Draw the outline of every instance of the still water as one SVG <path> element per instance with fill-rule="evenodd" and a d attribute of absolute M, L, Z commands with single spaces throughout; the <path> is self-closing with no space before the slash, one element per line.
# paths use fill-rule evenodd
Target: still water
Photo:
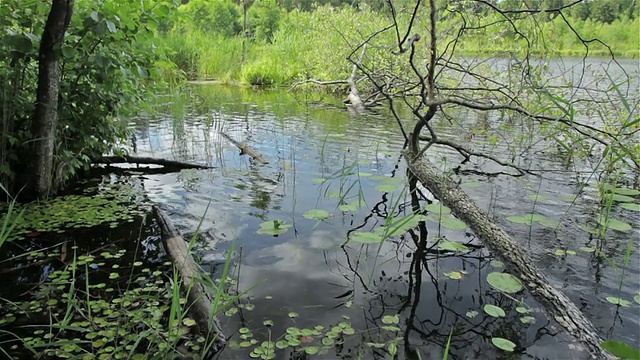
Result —
<path fill-rule="evenodd" d="M 469 230 L 451 230 L 432 221 L 426 223 L 428 234 L 415 231 L 390 238 L 380 246 L 349 241 L 351 232 L 375 230 L 391 217 L 409 214 L 412 206 L 403 181 L 393 182 L 381 177 L 406 180 L 405 165 L 400 153 L 405 143 L 396 123 L 386 112 L 354 117 L 340 107 L 339 99 L 282 91 L 263 91 L 202 84 L 190 86 L 189 95 L 178 99 L 168 95 L 157 110 L 165 115 L 141 116 L 134 120 L 137 154 L 209 165 L 216 169 L 143 176 L 138 178 L 152 201 L 162 205 L 182 233 L 193 233 L 202 220 L 198 255 L 204 268 L 216 276 L 231 244 L 235 244 L 234 269 L 239 291 L 256 286 L 243 299 L 244 309 L 220 318 L 232 344 L 220 357 L 224 359 L 248 359 L 251 347 L 238 349 L 240 328 L 247 327 L 259 342 L 284 338 L 287 327 L 329 329 L 347 321 L 355 331 L 342 345 L 332 347 L 318 359 L 388 359 L 389 344 L 397 342 L 399 358 L 442 359 L 447 338 L 451 335 L 450 357 L 457 359 L 573 359 L 569 339 L 528 294 L 521 299 L 533 310 L 534 324 L 523 324 L 514 301 L 491 289 L 484 279 L 489 271 L 501 271 L 501 267 Z M 630 238 L 639 238 L 638 213 L 614 206 L 612 215 L 633 225 L 632 232 L 609 231 L 603 249 L 609 260 L 600 259 L 579 248 L 600 246 L 591 235 L 578 227 L 591 222 L 598 213 L 597 190 L 589 186 L 577 197 L 582 182 L 593 181 L 583 166 L 564 164 L 558 149 L 543 142 L 534 144 L 533 134 L 526 141 L 530 148 L 521 156 L 521 164 L 546 170 L 542 177 L 488 176 L 467 172 L 454 176 L 490 215 L 521 243 L 555 287 L 564 291 L 595 325 L 602 336 L 637 345 L 640 340 L 638 303 L 617 309 L 604 298 L 611 295 L 630 300 L 639 292 L 638 246 L 634 243 L 630 262 L 622 277 L 613 265 L 620 267 Z M 473 145 L 496 156 L 508 156 L 523 143 L 492 119 L 466 115 L 463 129 L 482 128 L 488 131 L 473 138 Z M 511 223 L 505 217 L 534 212 L 563 223 L 556 229 Z M 269 161 L 267 165 L 256 163 L 221 136 L 221 132 L 248 144 Z M 444 169 L 452 169 L 461 159 L 448 149 L 435 149 L 431 160 Z M 277 220 L 293 225 L 287 232 L 276 237 L 257 233 L 262 223 Z M 508 358 L 490 342 L 495 335 L 516 342 L 518 351 Z M 468 134 L 442 120 L 437 126 L 444 136 L 463 142 Z M 469 246 L 461 253 L 440 250 L 435 245 L 440 237 Z M 503 171 L 483 159 L 464 166 L 468 170 Z M 507 317 L 495 318 L 483 314 L 484 304 L 500 305 Z M 332 217 L 321 221 L 304 217 L 305 212 L 316 209 L 326 210 Z M 400 314 L 399 331 L 385 327 L 385 315 Z M 342 211 L 338 206 L 361 201 L 356 211 Z M 288 349 L 276 351 L 276 359 L 295 358 Z M 434 198 L 423 188 L 422 206 Z M 419 249 L 420 237 L 426 237 L 426 248 Z M 559 256 L 556 250 L 571 250 L 576 252 Z M 499 133 L 503 140 L 496 142 L 490 136 Z M 397 184 L 393 192 L 383 184 Z M 455 271 L 462 279 L 450 278 Z M 319 341 L 309 336 L 309 344 Z"/>

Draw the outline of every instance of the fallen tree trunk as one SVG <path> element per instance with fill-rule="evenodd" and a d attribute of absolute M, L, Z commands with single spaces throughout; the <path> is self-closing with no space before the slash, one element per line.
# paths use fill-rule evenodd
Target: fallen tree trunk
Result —
<path fill-rule="evenodd" d="M 170 160 L 146 157 L 128 156 L 103 156 L 92 161 L 95 164 L 107 164 L 107 165 L 123 163 L 136 164 L 146 164 L 163 166 L 167 168 L 180 169 L 212 169 L 213 167 Z"/>
<path fill-rule="evenodd" d="M 358 113 L 363 113 L 365 109 L 365 106 L 361 98 L 360 93 L 357 87 L 357 78 L 358 66 L 362 63 L 366 50 L 367 44 L 364 44 L 359 58 L 357 63 L 353 64 L 352 73 L 348 81 L 350 88 L 350 92 L 347 98 L 347 101 L 350 102 L 354 110 Z"/>
<path fill-rule="evenodd" d="M 211 296 L 200 281 L 202 277 L 202 272 L 189 252 L 185 241 L 181 235 L 177 232 L 168 216 L 160 209 L 156 206 L 153 206 L 153 213 L 160 227 L 163 243 L 167 254 L 177 270 L 180 274 L 182 290 L 188 294 L 189 312 L 192 318 L 196 321 L 198 333 L 214 341 L 211 352 L 216 353 L 224 347 L 226 340 L 221 328 L 216 318 L 213 313 L 213 305 Z"/>
<path fill-rule="evenodd" d="M 263 164 L 268 164 L 269 162 L 257 152 L 249 146 L 245 144 L 239 142 L 235 140 L 228 135 L 222 132 L 220 132 L 220 134 L 240 149 L 240 153 L 241 155 L 246 154 L 250 156 L 255 160 Z"/>
<path fill-rule="evenodd" d="M 548 280 L 537 268 L 531 259 L 509 234 L 491 220 L 459 186 L 440 173 L 435 166 L 428 161 L 425 156 L 416 157 L 415 153 L 407 151 L 405 155 L 409 171 L 445 205 L 449 207 L 455 215 L 465 222 L 491 251 L 503 258 L 508 265 L 514 276 L 519 276 L 526 288 L 530 291 L 537 301 L 545 307 L 549 314 L 577 340 L 578 349 L 586 354 L 584 358 L 609 359 L 616 359 L 600 347 L 602 340 L 595 330 L 594 326 L 565 294 L 551 286 Z"/>

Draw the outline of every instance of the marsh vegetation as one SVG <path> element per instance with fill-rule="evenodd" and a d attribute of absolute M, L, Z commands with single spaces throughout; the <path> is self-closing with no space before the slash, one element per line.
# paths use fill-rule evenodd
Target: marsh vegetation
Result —
<path fill-rule="evenodd" d="M 640 174 L 637 3 L 630 1 L 421 1 L 343 2 L 190 0 L 178 6 L 172 2 L 7 1 L 0 9 L 0 83 L 1 128 L 0 183 L 5 202 L 0 205 L 0 347 L 0 355 L 10 358 L 151 359 L 183 358 L 258 359 L 423 359 L 638 358 L 640 296 L 638 246 L 640 215 Z M 168 257 L 167 237 L 151 209 L 160 209 L 173 223 L 189 259 Z M 66 10 L 59 20 L 64 36 L 47 35 L 56 11 Z M 55 105 L 42 108 L 45 85 L 56 85 Z M 208 317 L 197 312 L 201 299 L 194 298 L 196 286 L 207 294 Z M 185 277 L 185 263 L 194 257 L 198 274 Z M 184 167 L 128 163 L 138 159 Z M 41 109 L 57 113 L 53 123 Z M 122 164 L 104 164 L 106 155 Z"/>

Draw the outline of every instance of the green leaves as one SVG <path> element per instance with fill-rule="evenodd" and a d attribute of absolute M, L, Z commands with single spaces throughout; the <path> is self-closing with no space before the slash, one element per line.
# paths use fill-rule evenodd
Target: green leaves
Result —
<path fill-rule="evenodd" d="M 356 231 L 351 234 L 350 239 L 351 240 L 356 242 L 365 243 L 380 243 L 383 239 L 382 235 L 378 233 Z"/>
<path fill-rule="evenodd" d="M 467 228 L 466 223 L 454 217 L 451 213 L 451 209 L 445 206 L 440 203 L 434 203 L 425 206 L 425 210 L 426 210 L 430 213 L 427 217 L 428 220 L 438 223 L 443 227 L 452 230 L 463 230 Z"/>
<path fill-rule="evenodd" d="M 614 340 L 608 340 L 601 343 L 602 348 L 608 351 L 614 355 L 621 359 L 640 359 L 640 349 L 630 346 L 622 342 Z"/>
<path fill-rule="evenodd" d="M 314 219 L 320 221 L 329 219 L 331 216 L 326 210 L 318 209 L 314 209 L 308 211 L 303 214 L 304 218 L 309 219 Z"/>
<path fill-rule="evenodd" d="M 268 235 L 277 236 L 287 232 L 292 225 L 280 220 L 274 220 L 270 221 L 266 221 L 261 224 L 260 229 L 256 231 L 259 234 L 264 234 Z"/>
<path fill-rule="evenodd" d="M 522 224 L 526 225 L 531 226 L 535 223 L 537 223 L 545 227 L 551 228 L 555 228 L 559 225 L 559 221 L 549 219 L 543 215 L 534 213 L 521 216 L 510 216 L 506 217 L 506 220 L 518 224 Z"/>
<path fill-rule="evenodd" d="M 70 195 L 57 197 L 50 200 L 16 206 L 11 214 L 11 234 L 7 241 L 19 239 L 32 232 L 44 233 L 51 232 L 62 232 L 66 229 L 73 228 L 88 228 L 103 224 L 108 224 L 113 228 L 124 222 L 132 222 L 136 216 L 142 215 L 150 205 L 146 203 L 132 203 L 131 198 L 136 197 L 141 190 L 132 188 L 121 184 L 114 184 L 109 188 L 105 188 L 97 192 L 93 189 L 86 189 L 86 195 Z M 6 215 L 0 213 L 0 224 L 6 223 Z M 23 214 L 17 218 L 12 217 L 17 213 Z"/>
<path fill-rule="evenodd" d="M 605 215 L 601 215 L 597 221 L 603 228 L 617 230 L 615 231 L 627 232 L 633 230 L 630 224 L 624 221 L 608 217 Z"/>
<path fill-rule="evenodd" d="M 487 275 L 487 282 L 494 288 L 505 293 L 512 294 L 516 293 L 522 290 L 523 288 L 522 282 L 517 278 L 512 275 L 507 273 L 497 272 L 493 272 Z"/>
<path fill-rule="evenodd" d="M 497 306 L 489 304 L 486 304 L 483 308 L 484 312 L 489 315 L 496 318 L 501 317 L 505 317 L 506 315 L 505 311 L 501 308 Z"/>
<path fill-rule="evenodd" d="M 516 346 L 516 344 L 507 339 L 502 338 L 498 337 L 493 337 L 491 340 L 492 344 L 502 350 L 509 352 L 513 352 Z"/>

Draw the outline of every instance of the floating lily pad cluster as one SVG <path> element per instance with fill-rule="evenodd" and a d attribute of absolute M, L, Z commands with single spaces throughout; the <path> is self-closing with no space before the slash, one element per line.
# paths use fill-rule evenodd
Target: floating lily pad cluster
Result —
<path fill-rule="evenodd" d="M 505 218 L 509 221 L 517 224 L 521 224 L 531 226 L 535 223 L 537 223 L 542 226 L 549 228 L 555 228 L 561 223 L 556 220 L 550 219 L 543 215 L 535 213 L 530 213 L 532 214 L 528 214 L 521 216 L 509 216 Z"/>
<path fill-rule="evenodd" d="M 147 208 L 147 204 L 131 201 L 136 197 L 132 188 L 125 185 L 115 185 L 108 188 L 102 189 L 92 195 L 71 195 L 56 197 L 47 201 L 34 202 L 18 206 L 12 213 L 12 218 L 10 222 L 16 224 L 9 241 L 19 239 L 30 233 L 36 232 L 40 233 L 53 232 L 62 233 L 66 230 L 77 228 L 87 228 L 107 223 L 111 227 L 116 227 L 124 221 L 133 222 L 135 217 L 143 214 Z M 0 223 L 4 222 L 5 211 L 0 216 Z M 22 216 L 17 215 L 23 210 Z"/>
<path fill-rule="evenodd" d="M 273 341 L 269 340 L 261 342 L 255 338 L 253 332 L 247 328 L 243 328 L 239 329 L 239 339 L 230 341 L 229 346 L 233 349 L 250 348 L 251 350 L 249 357 L 259 359 L 274 359 L 277 350 L 283 350 L 289 348 L 311 355 L 326 354 L 330 348 L 336 344 L 344 342 L 344 336 L 355 334 L 355 330 L 348 321 L 343 321 L 329 329 L 322 325 L 318 325 L 312 328 L 306 328 L 288 327 L 283 335 Z M 265 320 L 264 325 L 270 327 L 274 324 L 271 320 Z"/>
<path fill-rule="evenodd" d="M 640 194 L 640 190 L 636 189 L 631 189 L 627 188 L 619 187 L 609 184 L 601 184 L 604 194 L 605 200 L 610 200 L 617 203 L 620 203 L 620 207 L 627 210 L 640 212 L 640 203 L 637 203 L 638 197 Z"/>
<path fill-rule="evenodd" d="M 491 287 L 506 294 L 514 294 L 523 290 L 523 285 L 521 281 L 511 274 L 500 272 L 492 272 L 487 275 L 487 281 Z M 493 337 L 491 340 L 493 345 L 504 351 L 511 352 L 515 350 L 516 344 L 507 339 L 499 337 Z M 486 315 L 496 318 L 502 318 L 506 317 L 506 313 L 504 309 L 496 305 L 490 304 L 485 304 L 482 309 Z M 530 309 L 523 306 L 518 306 L 515 310 L 521 315 L 520 322 L 524 324 L 534 324 L 535 318 L 529 315 Z M 466 313 L 466 317 L 473 318 L 479 315 L 478 311 L 471 310 Z M 497 261 L 491 265 L 497 267 L 502 267 L 502 263 Z"/>
<path fill-rule="evenodd" d="M 278 351 L 292 349 L 295 353 L 309 355 L 322 355 L 327 354 L 329 350 L 344 343 L 346 336 L 355 335 L 356 331 L 348 320 L 348 316 L 343 316 L 344 320 L 332 326 L 317 325 L 313 327 L 303 328 L 292 326 L 287 328 L 284 334 L 276 338 L 263 341 L 258 340 L 251 329 L 243 327 L 238 330 L 238 337 L 228 342 L 231 349 L 248 349 L 250 358 L 269 360 L 275 358 Z M 369 347 L 382 348 L 386 347 L 393 357 L 397 351 L 397 343 L 403 339 L 399 335 L 401 330 L 398 326 L 400 319 L 399 315 L 384 315 L 381 320 L 380 329 L 393 337 L 389 341 L 371 342 L 366 343 Z M 272 320 L 266 320 L 262 324 L 270 329 L 274 324 Z M 287 315 L 292 319 L 299 318 L 299 313 L 291 312 Z M 227 312 L 228 317 L 236 313 Z"/>
<path fill-rule="evenodd" d="M 170 354 L 178 343 L 196 353 L 205 346 L 205 338 L 194 338 L 188 335 L 195 322 L 187 317 L 174 322 L 170 329 L 166 319 L 173 293 L 166 287 L 167 279 L 161 268 L 167 268 L 171 263 L 166 263 L 160 268 L 152 269 L 144 267 L 142 262 L 132 263 L 133 271 L 128 268 L 123 269 L 118 259 L 125 255 L 125 249 L 104 252 L 94 255 L 79 255 L 71 265 L 54 271 L 38 289 L 36 295 L 29 301 L 4 302 L 0 308 L 0 326 L 13 323 L 18 319 L 43 318 L 68 319 L 62 325 L 54 327 L 39 323 L 25 327 L 29 333 L 21 333 L 21 339 L 8 348 L 10 353 L 22 351 L 26 348 L 46 349 L 45 354 L 53 358 L 130 359 L 144 359 L 146 353 L 163 353 Z M 102 279 L 107 271 L 109 280 L 105 282 L 100 282 L 94 269 L 100 269 Z M 82 276 L 82 281 L 73 277 Z M 184 304 L 185 299 L 179 301 Z"/>

